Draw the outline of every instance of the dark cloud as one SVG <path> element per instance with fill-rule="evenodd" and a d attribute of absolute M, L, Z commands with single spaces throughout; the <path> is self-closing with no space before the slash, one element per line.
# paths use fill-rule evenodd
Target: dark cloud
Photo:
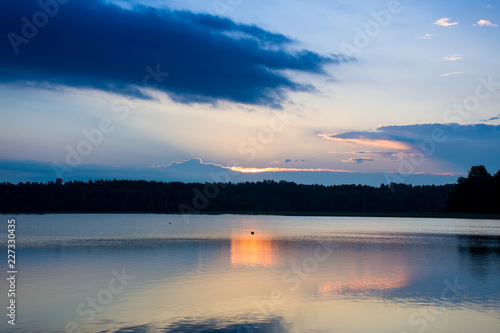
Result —
<path fill-rule="evenodd" d="M 448 138 L 459 139 L 473 139 L 486 140 L 496 138 L 500 133 L 500 125 L 476 124 L 469 125 L 451 124 L 444 124 L 434 123 L 432 124 L 400 125 L 379 126 L 376 131 L 347 132 L 333 135 L 326 135 L 330 138 L 349 139 L 384 140 L 396 141 L 406 143 L 414 143 L 418 140 L 431 138 L 435 134 L 439 132 L 445 134 Z"/>
<path fill-rule="evenodd" d="M 48 85 L 65 85 L 73 87 L 92 88 L 142 98 L 149 97 L 143 88 L 145 83 L 169 94 L 175 101 L 185 103 L 214 103 L 221 100 L 251 104 L 279 107 L 288 91 L 313 91 L 312 86 L 294 81 L 283 74 L 282 70 L 295 70 L 324 75 L 324 65 L 353 60 L 339 55 L 323 56 L 307 50 L 290 51 L 292 40 L 282 34 L 270 32 L 253 25 L 238 24 L 226 18 L 183 11 L 161 10 L 138 5 L 129 10 L 96 0 L 72 1 L 47 11 L 56 13 L 52 17 L 44 12 L 37 1 L 12 1 L 0 0 L 0 35 L 4 36 L 0 45 L 0 82 L 7 83 L 13 82 Z M 29 27 L 35 21 L 40 27 L 33 26 Z"/>
<path fill-rule="evenodd" d="M 385 152 L 381 151 L 359 151 L 355 152 L 351 152 L 351 154 L 355 154 L 356 155 L 360 154 L 373 155 L 377 155 L 382 157 L 386 159 L 400 159 L 401 157 L 401 152 L 389 151 Z"/>
<path fill-rule="evenodd" d="M 487 119 L 481 120 L 484 122 L 499 120 L 500 118 L 500 114 L 498 115 Z"/>
<path fill-rule="evenodd" d="M 348 132 L 332 135 L 327 135 L 326 138 L 349 140 L 380 140 L 404 143 L 408 148 L 405 153 L 421 154 L 430 158 L 450 162 L 467 171 L 472 165 L 483 164 L 490 170 L 500 170 L 500 158 L 498 154 L 500 150 L 500 125 L 478 124 L 465 125 L 455 124 L 435 124 L 398 125 L 381 126 L 375 131 Z M 388 151 L 385 156 L 389 157 L 398 155 L 393 151 Z"/>
<path fill-rule="evenodd" d="M 448 140 L 459 140 L 463 139 L 472 140 L 487 140 L 498 139 L 500 135 L 500 125 L 474 124 L 469 125 L 451 124 L 441 124 L 435 123 L 433 124 L 427 124 L 407 125 L 397 126 L 399 125 L 383 126 L 379 127 L 378 131 L 393 139 L 397 139 L 403 142 L 415 142 L 415 139 L 428 139 L 432 137 L 433 133 L 441 133 L 445 134 Z"/>
<path fill-rule="evenodd" d="M 360 163 L 374 161 L 374 159 L 372 158 L 351 158 L 349 159 L 341 162 L 352 162 L 358 164 L 362 164 Z"/>
<path fill-rule="evenodd" d="M 289 163 L 293 162 L 297 163 L 301 162 L 305 162 L 305 160 L 303 159 L 297 159 L 293 160 L 289 159 L 287 159 L 283 162 L 285 163 Z"/>

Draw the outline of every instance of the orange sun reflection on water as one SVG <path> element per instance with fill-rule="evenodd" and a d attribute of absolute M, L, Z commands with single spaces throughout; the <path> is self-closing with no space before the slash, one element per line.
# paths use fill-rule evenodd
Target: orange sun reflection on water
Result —
<path fill-rule="evenodd" d="M 402 288 L 409 284 L 411 277 L 410 270 L 404 255 L 399 253 L 391 254 L 383 254 L 385 260 L 381 260 L 381 255 L 376 252 L 371 254 L 365 254 L 364 258 L 359 258 L 356 266 L 343 270 L 341 275 L 338 275 L 336 279 L 323 282 L 318 287 L 318 294 L 326 296 L 348 292 L 387 291 Z M 388 258 L 392 264 L 390 271 L 386 263 Z"/>
<path fill-rule="evenodd" d="M 382 275 L 377 275 L 362 277 L 356 277 L 347 281 L 336 281 L 323 284 L 318 287 L 318 293 L 321 295 L 331 295 L 344 292 L 360 292 L 373 290 L 384 291 L 401 288 L 407 285 L 408 281 L 406 274 L 397 275 L 399 274 L 380 274 Z"/>
<path fill-rule="evenodd" d="M 232 266 L 261 266 L 268 267 L 273 266 L 276 262 L 276 251 L 271 240 L 262 236 L 252 235 L 250 233 L 247 235 L 233 235 L 231 238 L 231 262 Z"/>

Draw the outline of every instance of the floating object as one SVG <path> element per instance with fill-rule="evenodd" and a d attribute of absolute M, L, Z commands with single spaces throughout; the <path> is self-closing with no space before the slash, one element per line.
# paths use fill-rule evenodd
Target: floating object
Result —
<path fill-rule="evenodd" d="M 254 235 L 254 231 L 251 231 L 251 234 Z"/>

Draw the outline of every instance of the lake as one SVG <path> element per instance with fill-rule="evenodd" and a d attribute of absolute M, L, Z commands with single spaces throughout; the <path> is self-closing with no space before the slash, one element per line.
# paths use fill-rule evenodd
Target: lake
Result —
<path fill-rule="evenodd" d="M 327 332 L 409 333 L 414 332 L 500 332 L 500 220 L 345 217 L 300 217 L 236 215 L 75 214 L 47 215 L 1 215 L 5 223 L 1 230 L 2 248 L 7 249 L 7 219 L 16 219 L 16 262 L 18 271 L 16 285 L 16 326 L 8 325 L 5 307 L 8 303 L 6 285 L 2 283 L 1 299 L 5 311 L 0 328 L 2 332 Z M 3 266 L 5 274 L 7 269 L 5 257 Z"/>

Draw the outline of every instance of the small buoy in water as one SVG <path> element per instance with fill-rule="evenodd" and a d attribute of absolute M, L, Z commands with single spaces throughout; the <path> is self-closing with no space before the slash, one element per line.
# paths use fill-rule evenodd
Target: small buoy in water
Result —
<path fill-rule="evenodd" d="M 254 235 L 254 231 L 251 231 L 251 234 Z"/>
<path fill-rule="evenodd" d="M 171 222 L 168 223 L 171 224 Z"/>

